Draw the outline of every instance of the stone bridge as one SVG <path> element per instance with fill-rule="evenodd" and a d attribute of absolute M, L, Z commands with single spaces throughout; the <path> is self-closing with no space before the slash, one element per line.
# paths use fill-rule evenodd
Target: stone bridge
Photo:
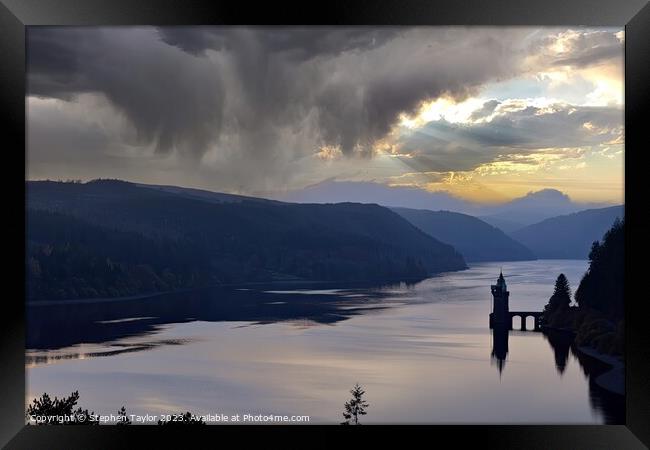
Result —
<path fill-rule="evenodd" d="M 510 330 L 512 329 L 512 321 L 513 317 L 520 317 L 520 330 L 524 331 L 527 330 L 526 321 L 527 317 L 534 317 L 534 322 L 533 331 L 541 331 L 542 326 L 541 322 L 543 314 L 542 312 L 534 311 L 509 311 L 506 312 L 508 319 L 504 322 L 495 322 L 494 314 L 490 314 L 490 328 L 494 328 L 498 326 L 504 327 Z"/>
<path fill-rule="evenodd" d="M 529 316 L 534 318 L 534 331 L 541 331 L 541 322 L 543 314 L 542 312 L 528 311 L 510 311 L 509 314 L 510 315 L 509 328 L 512 329 L 512 319 L 517 316 L 520 317 L 521 326 L 520 330 L 527 330 L 526 325 L 526 320 Z"/>

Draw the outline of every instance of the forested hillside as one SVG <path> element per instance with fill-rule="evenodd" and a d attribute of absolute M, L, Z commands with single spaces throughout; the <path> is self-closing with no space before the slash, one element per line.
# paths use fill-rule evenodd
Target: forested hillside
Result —
<path fill-rule="evenodd" d="M 115 180 L 99 180 L 87 183 L 27 182 L 28 218 L 28 283 L 30 300 L 128 295 L 147 291 L 221 283 L 295 278 L 307 280 L 374 280 L 420 278 L 432 273 L 466 268 L 464 260 L 454 248 L 427 235 L 390 210 L 380 206 L 347 203 L 330 205 L 297 204 L 251 201 L 220 203 L 205 201 Z"/>

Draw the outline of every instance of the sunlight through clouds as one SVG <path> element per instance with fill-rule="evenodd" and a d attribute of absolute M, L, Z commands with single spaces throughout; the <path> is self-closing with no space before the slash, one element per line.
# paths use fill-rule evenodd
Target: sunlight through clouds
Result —
<path fill-rule="evenodd" d="M 288 27 L 186 27 L 66 28 L 46 27 L 28 32 L 28 178 L 91 178 L 110 176 L 143 182 L 160 182 L 219 191 L 268 196 L 331 179 L 404 184 L 432 191 L 441 190 L 473 200 L 512 198 L 529 187 L 529 180 L 544 178 L 548 186 L 571 195 L 588 195 L 575 187 L 579 180 L 600 178 L 603 189 L 589 189 L 589 201 L 622 199 L 623 185 L 611 189 L 621 178 L 623 163 L 623 30 L 614 28 L 440 27 L 323 27 L 316 29 Z M 123 72 L 105 71 L 106 64 L 125 68 Z"/>

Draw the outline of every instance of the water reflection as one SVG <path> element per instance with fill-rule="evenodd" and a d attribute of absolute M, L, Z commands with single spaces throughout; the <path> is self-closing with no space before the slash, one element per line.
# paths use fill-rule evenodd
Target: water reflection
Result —
<path fill-rule="evenodd" d="M 552 349 L 557 373 L 562 376 L 566 369 L 571 355 L 579 365 L 584 376 L 588 380 L 589 388 L 589 398 L 592 408 L 601 413 L 606 424 L 617 424 L 624 423 L 625 411 L 624 397 L 610 392 L 600 387 L 595 381 L 597 377 L 611 369 L 610 366 L 595 359 L 581 353 L 574 347 L 574 337 L 573 333 L 556 330 L 546 330 L 542 333 L 534 333 L 542 335 Z M 492 330 L 492 343 L 491 362 L 496 365 L 500 378 L 503 373 L 508 353 L 509 329 L 503 326 L 495 326 Z"/>
<path fill-rule="evenodd" d="M 178 345 L 183 345 L 192 341 L 188 339 L 163 339 L 158 341 L 133 343 L 115 342 L 106 347 L 84 352 L 64 352 L 58 353 L 55 351 L 49 351 L 45 353 L 32 352 L 28 352 L 26 356 L 26 366 L 30 367 L 42 364 L 48 364 L 63 360 L 85 359 L 90 358 L 115 356 L 122 354 L 151 350 L 161 346 Z"/>
<path fill-rule="evenodd" d="M 572 353 L 569 342 L 533 332 L 490 330 L 487 323 L 491 300 L 488 287 L 502 264 L 484 264 L 465 271 L 428 279 L 415 285 L 359 286 L 305 285 L 248 286 L 240 289 L 214 289 L 124 302 L 28 307 L 28 399 L 46 392 L 60 396 L 79 389 L 87 404 L 104 413 L 119 409 L 125 401 L 130 412 L 141 414 L 188 409 L 198 413 L 263 411 L 267 413 L 310 414 L 315 423 L 339 423 L 341 407 L 355 381 L 364 384 L 373 406 L 368 423 L 620 423 L 619 400 L 609 397 L 592 381 L 600 369 Z M 520 310 L 540 310 L 552 291 L 556 271 L 562 271 L 576 284 L 588 263 L 536 261 L 503 264 L 516 281 L 511 284 L 513 306 Z"/>
<path fill-rule="evenodd" d="M 569 358 L 570 347 L 573 341 L 573 335 L 569 333 L 556 330 L 547 330 L 542 334 L 553 350 L 554 354 L 556 368 L 559 374 L 562 375 L 566 368 Z"/>
<path fill-rule="evenodd" d="M 565 371 L 568 360 L 572 339 L 571 335 L 565 333 L 550 331 L 543 333 L 532 331 L 521 331 L 521 333 L 529 333 L 542 334 L 549 343 L 554 353 L 555 362 L 555 366 L 560 376 Z M 508 353 L 508 347 L 510 328 L 505 325 L 494 325 L 492 329 L 492 342 L 491 361 L 495 364 L 500 375 L 503 373 L 505 366 Z"/>
<path fill-rule="evenodd" d="M 575 348 L 574 341 L 574 334 L 557 330 L 547 330 L 543 334 L 546 340 L 552 348 L 554 353 L 556 369 L 561 376 L 565 370 L 571 354 L 576 362 L 577 361 L 582 370 L 582 372 L 589 383 L 589 397 L 592 407 L 600 412 L 603 416 L 606 424 L 619 424 L 624 422 L 624 397 L 610 392 L 600 387 L 595 381 L 597 377 L 611 369 L 610 366 L 595 359 L 582 354 Z"/>
<path fill-rule="evenodd" d="M 507 355 L 508 353 L 508 345 L 509 331 L 508 327 L 500 325 L 495 325 L 492 329 L 492 353 L 491 351 L 492 360 L 496 365 L 500 375 L 501 375 L 504 369 Z"/>
<path fill-rule="evenodd" d="M 399 290 L 400 284 L 370 287 L 356 284 L 337 289 L 325 289 L 317 285 L 310 285 L 310 289 L 297 289 L 289 285 L 283 289 L 274 284 L 275 291 L 266 290 L 264 285 L 254 289 L 213 288 L 180 293 L 165 294 L 149 298 L 119 302 L 96 302 L 65 304 L 32 305 L 27 308 L 27 349 L 52 350 L 84 343 L 98 344 L 135 336 L 153 335 L 162 325 L 198 321 L 214 322 L 221 321 L 243 321 L 257 323 L 271 323 L 289 320 L 302 328 L 319 324 L 333 324 L 358 314 L 395 306 L 395 297 L 408 296 L 408 288 Z M 391 296 L 391 303 L 382 304 L 382 300 Z M 151 347 L 144 344 L 143 350 Z"/>
<path fill-rule="evenodd" d="M 589 384 L 589 398 L 592 409 L 599 411 L 602 415 L 606 424 L 621 424 L 625 423 L 625 397 L 608 391 L 600 387 L 595 381 L 595 379 L 612 368 L 608 365 L 583 354 L 576 349 L 574 345 L 570 345 L 570 351 L 574 358 L 578 361 Z"/>

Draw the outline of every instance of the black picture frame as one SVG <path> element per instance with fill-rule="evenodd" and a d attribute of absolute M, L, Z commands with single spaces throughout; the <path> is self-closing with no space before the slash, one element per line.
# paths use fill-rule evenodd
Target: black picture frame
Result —
<path fill-rule="evenodd" d="M 641 160 L 645 135 L 645 118 L 650 116 L 650 7 L 645 0 L 539 0 L 535 2 L 510 0 L 436 2 L 424 0 L 391 0 L 335 1 L 293 4 L 194 0 L 0 0 L 0 108 L 5 164 L 6 200 L 13 200 L 16 211 L 5 215 L 5 240 L 14 244 L 12 250 L 24 256 L 24 245 L 18 236 L 24 235 L 24 181 L 19 169 L 25 167 L 25 105 L 25 28 L 32 25 L 150 25 L 291 24 L 446 25 L 625 26 L 625 114 L 626 292 L 637 294 L 626 297 L 626 425 L 550 426 L 484 426 L 456 425 L 365 427 L 203 427 L 199 430 L 162 430 L 158 427 L 45 427 L 25 426 L 25 329 L 24 290 L 24 265 L 14 261 L 11 252 L 5 259 L 11 268 L 5 283 L 12 286 L 11 294 L 5 296 L 2 315 L 0 425 L 0 445 L 10 448 L 116 448 L 132 446 L 134 437 L 147 439 L 147 447 L 153 447 L 155 441 L 170 443 L 172 437 L 182 439 L 190 434 L 211 439 L 217 446 L 263 432 L 266 445 L 272 442 L 333 447 L 347 444 L 352 434 L 361 434 L 365 438 L 376 433 L 401 440 L 415 431 L 430 442 L 463 447 L 470 444 L 491 448 L 572 449 L 603 449 L 646 448 L 650 443 L 650 346 L 642 309 L 644 300 L 642 268 L 633 258 L 642 251 L 638 247 L 644 223 L 642 201 L 634 198 L 635 186 L 643 180 Z M 295 431 L 319 431 L 318 440 L 295 441 Z"/>

